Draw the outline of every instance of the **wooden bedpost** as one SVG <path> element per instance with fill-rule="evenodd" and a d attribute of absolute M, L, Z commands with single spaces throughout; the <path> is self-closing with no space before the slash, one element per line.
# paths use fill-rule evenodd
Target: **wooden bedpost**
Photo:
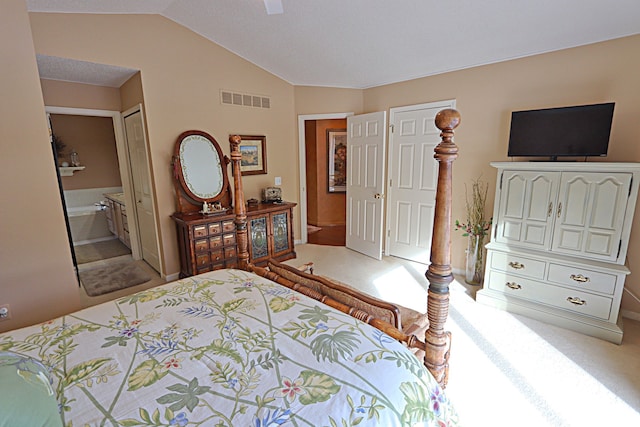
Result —
<path fill-rule="evenodd" d="M 426 273 L 429 282 L 427 311 L 429 326 L 425 334 L 426 351 L 424 360 L 424 364 L 442 387 L 446 387 L 448 379 L 448 364 L 451 339 L 450 332 L 444 330 L 444 324 L 448 316 L 449 302 L 449 284 L 453 279 L 450 262 L 451 230 L 452 176 L 452 163 L 457 158 L 458 148 L 452 140 L 454 134 L 454 130 L 460 123 L 460 113 L 453 109 L 446 109 L 439 112 L 435 118 L 435 124 L 441 131 L 441 143 L 434 148 L 434 157 L 439 163 L 438 177 L 432 245 L 431 250 L 431 263 Z"/>
<path fill-rule="evenodd" d="M 239 135 L 232 135 L 229 139 L 231 147 L 231 151 L 230 155 L 232 166 L 232 172 L 234 180 L 234 188 L 233 201 L 235 218 L 238 268 L 245 270 L 250 270 L 249 261 L 247 220 L 242 181 L 241 176 L 241 153 L 239 149 L 241 138 Z"/>

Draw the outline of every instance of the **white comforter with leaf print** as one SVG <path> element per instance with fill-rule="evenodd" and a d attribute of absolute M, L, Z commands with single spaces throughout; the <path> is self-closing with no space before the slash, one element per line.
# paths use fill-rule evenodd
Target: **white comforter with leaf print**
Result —
<path fill-rule="evenodd" d="M 49 369 L 65 425 L 82 426 L 334 426 L 457 425 L 456 416 L 443 392 L 418 359 L 399 343 L 370 326 L 295 292 L 251 273 L 237 270 L 222 270 L 181 280 L 78 312 L 46 323 L 0 335 L 0 351 L 8 351 L 39 360 Z"/>

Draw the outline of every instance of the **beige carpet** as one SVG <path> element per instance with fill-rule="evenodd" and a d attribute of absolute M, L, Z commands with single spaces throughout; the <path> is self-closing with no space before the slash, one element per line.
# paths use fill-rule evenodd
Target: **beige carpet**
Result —
<path fill-rule="evenodd" d="M 130 249 L 117 239 L 113 239 L 105 241 L 77 246 L 74 246 L 74 250 L 76 257 L 77 264 L 83 264 L 105 259 L 107 259 L 129 254 L 132 253 Z"/>
<path fill-rule="evenodd" d="M 79 272 L 81 282 L 88 296 L 96 296 L 144 283 L 152 278 L 141 268 L 132 261 L 127 261 L 99 267 Z"/>

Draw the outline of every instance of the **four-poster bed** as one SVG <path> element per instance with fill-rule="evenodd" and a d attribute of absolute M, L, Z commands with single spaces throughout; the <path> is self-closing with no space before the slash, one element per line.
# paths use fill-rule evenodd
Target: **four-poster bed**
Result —
<path fill-rule="evenodd" d="M 452 279 L 449 254 L 451 222 L 451 164 L 458 153 L 452 137 L 460 115 L 454 110 L 442 110 L 435 119 L 442 132 L 442 141 L 434 151 L 440 165 L 431 264 L 426 274 L 429 284 L 428 328 L 423 339 L 404 332 L 398 308 L 322 278 L 272 260 L 263 268 L 249 263 L 247 215 L 240 169 L 239 137 L 231 137 L 231 161 L 216 151 L 223 174 L 230 161 L 234 178 L 233 209 L 237 247 L 237 265 L 189 277 L 90 308 L 41 324 L 0 334 L 0 375 L 24 378 L 24 384 L 11 390 L 12 399 L 2 399 L 0 420 L 15 425 L 57 425 L 51 411 L 59 409 L 65 425 L 163 426 L 302 425 L 457 425 L 457 416 L 442 390 L 446 386 L 450 336 L 444 329 L 448 308 L 448 286 Z M 228 206 L 214 204 L 230 195 L 227 179 L 216 189 L 222 197 L 178 194 L 180 203 L 213 203 L 215 211 L 206 227 L 216 228 L 217 215 L 228 214 Z M 408 348 L 420 350 L 425 359 L 419 360 Z M 196 144 L 207 143 L 208 134 Z M 42 423 L 48 413 L 51 424 Z M 214 245 L 213 236 L 205 245 Z M 201 251 L 210 254 L 210 246 Z"/>

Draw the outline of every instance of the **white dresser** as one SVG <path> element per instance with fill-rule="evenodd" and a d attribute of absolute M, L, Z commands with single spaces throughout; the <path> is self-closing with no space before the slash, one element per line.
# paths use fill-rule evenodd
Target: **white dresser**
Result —
<path fill-rule="evenodd" d="M 620 344 L 623 332 L 619 311 L 625 279 L 630 272 L 625 263 L 628 244 L 640 180 L 640 163 L 566 162 L 493 162 L 492 166 L 498 169 L 491 241 L 487 246 L 487 264 L 483 288 L 477 292 L 477 301 Z"/>

